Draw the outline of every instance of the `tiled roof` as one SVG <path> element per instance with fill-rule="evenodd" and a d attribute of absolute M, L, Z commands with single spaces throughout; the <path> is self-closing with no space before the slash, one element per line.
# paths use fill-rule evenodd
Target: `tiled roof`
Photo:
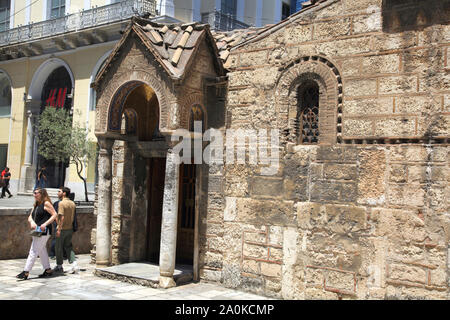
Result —
<path fill-rule="evenodd" d="M 231 49 L 236 46 L 251 38 L 257 34 L 262 30 L 269 26 L 267 26 L 260 28 L 251 27 L 246 29 L 237 29 L 230 31 L 225 32 L 217 31 L 213 31 L 212 33 L 219 51 L 219 57 L 222 61 L 225 68 L 229 68 L 229 63 L 228 59 Z"/>
<path fill-rule="evenodd" d="M 214 43 L 214 39 L 209 29 L 209 25 L 201 24 L 196 22 L 187 24 L 164 24 L 152 22 L 151 20 L 134 17 L 124 33 L 123 37 L 116 45 L 105 64 L 95 79 L 94 85 L 100 80 L 112 61 L 127 38 L 131 31 L 136 33 L 144 44 L 153 54 L 155 58 L 167 72 L 172 79 L 179 80 L 183 78 L 193 61 L 194 54 L 197 50 L 202 40 L 206 39 L 206 41 L 215 56 L 218 57 L 219 53 Z M 222 62 L 216 58 L 216 67 L 220 75 L 224 74 Z"/>
<path fill-rule="evenodd" d="M 215 39 L 217 47 L 219 51 L 219 56 L 223 63 L 225 68 L 228 68 L 230 65 L 230 61 L 228 61 L 228 57 L 232 49 L 252 39 L 256 38 L 260 35 L 266 33 L 264 32 L 280 25 L 297 18 L 297 16 L 312 8 L 316 7 L 320 4 L 331 0 L 310 0 L 302 3 L 302 9 L 298 12 L 284 20 L 276 24 L 266 25 L 263 27 L 255 28 L 257 27 L 252 27 L 245 29 L 238 29 L 226 32 L 222 32 L 214 31 L 212 32 Z"/>
<path fill-rule="evenodd" d="M 94 81 L 93 86 L 95 87 L 106 71 L 131 31 L 134 31 L 140 38 L 144 44 L 153 54 L 155 58 L 174 80 L 182 80 L 193 61 L 194 54 L 198 48 L 198 45 L 204 38 L 217 58 L 215 61 L 215 65 L 219 75 L 224 75 L 224 69 L 230 66 L 228 59 L 231 50 L 249 41 L 256 40 L 266 36 L 288 23 L 299 18 L 303 12 L 316 7 L 325 2 L 333 3 L 333 0 L 310 0 L 302 4 L 303 9 L 284 20 L 274 25 L 268 25 L 259 28 L 253 27 L 245 29 L 238 29 L 226 32 L 216 31 L 211 33 L 209 25 L 196 22 L 185 24 L 166 24 L 154 22 L 148 19 L 136 17 L 132 18 L 131 22 L 124 32 L 122 39 L 118 42 Z"/>

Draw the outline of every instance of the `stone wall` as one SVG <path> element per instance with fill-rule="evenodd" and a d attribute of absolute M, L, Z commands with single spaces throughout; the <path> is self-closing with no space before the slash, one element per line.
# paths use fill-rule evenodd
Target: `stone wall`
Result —
<path fill-rule="evenodd" d="M 357 143 L 404 139 L 420 139 L 432 135 L 440 141 L 449 137 L 449 66 L 448 55 L 450 35 L 449 24 L 429 23 L 425 27 L 417 26 L 415 30 L 385 33 L 383 29 L 383 17 L 386 13 L 381 0 L 366 0 L 350 1 L 330 0 L 290 20 L 269 29 L 255 39 L 231 52 L 232 71 L 229 75 L 229 108 L 232 122 L 248 121 L 257 127 L 266 126 L 269 118 L 277 119 L 279 125 L 291 125 L 281 112 L 282 97 L 276 101 L 276 94 L 282 84 L 283 75 L 293 69 L 300 58 L 307 57 L 324 57 L 338 69 L 343 84 L 342 123 L 338 125 L 344 141 Z M 318 61 L 310 61 L 306 64 L 310 68 L 317 65 Z M 262 118 L 257 108 L 270 114 Z"/>
<path fill-rule="evenodd" d="M 32 239 L 29 233 L 30 230 L 28 221 L 29 209 L 5 209 L 0 211 L 0 217 L 2 222 L 0 225 L 0 259 L 10 259 L 27 258 Z M 78 231 L 74 233 L 72 243 L 75 254 L 89 254 L 92 248 L 91 233 L 96 224 L 96 220 L 93 214 L 93 208 L 83 207 L 77 208 L 77 219 L 79 227 Z M 50 249 L 50 239 L 47 245 Z"/>
<path fill-rule="evenodd" d="M 284 155 L 280 177 L 261 177 L 256 171 L 248 170 L 239 177 L 247 184 L 239 195 L 235 189 L 225 192 L 225 203 L 221 202 L 221 197 L 210 197 L 208 215 L 204 228 L 206 242 L 201 253 L 201 278 L 210 280 L 221 281 L 227 286 L 248 290 L 261 294 L 289 299 L 325 299 L 348 298 L 368 299 L 403 298 L 429 298 L 446 299 L 448 294 L 447 272 L 448 256 L 447 251 L 450 238 L 450 220 L 448 216 L 449 152 L 448 147 L 397 145 L 393 146 L 296 146 Z M 225 185 L 232 183 L 227 178 Z"/>
<path fill-rule="evenodd" d="M 269 29 L 251 41 L 231 51 L 232 68 L 229 74 L 227 105 L 227 128 L 278 128 L 282 133 L 280 170 L 273 176 L 261 176 L 256 165 L 226 165 L 220 169 L 210 168 L 210 175 L 219 172 L 219 185 L 209 192 L 207 217 L 201 219 L 200 238 L 200 278 L 221 282 L 226 286 L 286 299 L 448 299 L 450 220 L 448 212 L 450 150 L 447 143 L 450 133 L 448 101 L 449 89 L 448 65 L 449 25 L 433 23 L 403 32 L 384 33 L 382 0 L 331 0 Z M 326 124 L 319 132 L 327 137 L 317 145 L 298 145 L 293 138 L 296 111 L 295 90 L 305 73 L 316 74 L 321 87 L 321 106 L 326 106 L 318 121 Z"/>

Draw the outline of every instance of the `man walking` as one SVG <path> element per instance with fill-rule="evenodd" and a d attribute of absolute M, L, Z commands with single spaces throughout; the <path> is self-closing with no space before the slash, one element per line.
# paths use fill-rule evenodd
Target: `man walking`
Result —
<path fill-rule="evenodd" d="M 3 185 L 2 191 L 1 198 L 4 198 L 6 194 L 6 191 L 9 195 L 9 198 L 13 197 L 9 190 L 9 184 L 11 176 L 11 174 L 8 167 L 6 167 L 2 173 L 2 178 L 4 182 L 4 187 Z"/>
<path fill-rule="evenodd" d="M 69 197 L 71 191 L 68 187 L 64 187 L 59 189 L 62 194 L 62 199 L 59 203 L 58 208 L 57 229 L 56 234 L 56 243 L 55 245 L 57 266 L 52 270 L 55 272 L 63 272 L 63 266 L 64 250 L 67 254 L 68 259 L 71 266 L 71 273 L 78 273 L 78 268 L 72 246 L 73 222 L 75 211 L 75 204 Z"/>

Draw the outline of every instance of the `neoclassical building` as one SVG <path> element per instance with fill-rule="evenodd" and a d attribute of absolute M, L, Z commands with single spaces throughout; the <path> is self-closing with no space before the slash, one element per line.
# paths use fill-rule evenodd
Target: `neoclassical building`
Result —
<path fill-rule="evenodd" d="M 144 16 L 160 22 L 181 23 L 200 21 L 211 24 L 213 28 L 226 30 L 247 27 L 251 24 L 258 26 L 277 22 L 296 11 L 301 1 L 279 0 L 275 1 L 249 0 L 196 0 L 192 1 L 176 0 L 45 0 L 41 1 L 7 0 L 0 3 L 0 167 L 9 166 L 12 174 L 11 189 L 13 193 L 29 193 L 35 185 L 38 170 L 45 165 L 48 177 L 47 188 L 56 188 L 66 183 L 75 191 L 77 200 L 84 200 L 84 187 L 74 165 L 50 162 L 39 155 L 36 136 L 39 114 L 48 106 L 64 108 L 73 114 L 73 125 L 86 127 L 94 149 L 96 144 L 96 138 L 94 134 L 96 94 L 91 85 L 98 72 L 133 16 Z M 82 174 L 87 179 L 89 192 L 93 193 L 97 181 L 96 162 L 94 158 L 89 160 Z"/>
<path fill-rule="evenodd" d="M 448 280 L 450 220 L 449 213 L 449 96 L 450 92 L 448 54 L 450 35 L 448 3 L 439 1 L 426 2 L 385 0 L 324 0 L 306 2 L 302 10 L 277 24 L 265 27 L 213 33 L 203 24 L 162 24 L 139 18 L 132 19 L 93 82 L 97 95 L 95 134 L 100 144 L 95 261 L 99 267 L 135 261 L 148 261 L 159 266 L 161 287 L 175 286 L 174 270 L 177 265 L 190 265 L 194 280 L 217 281 L 225 286 L 285 299 L 448 299 Z M 249 148 L 252 132 L 277 130 L 268 153 L 276 156 L 278 167 L 269 174 L 262 172 L 267 162 L 251 162 L 252 154 L 247 154 L 244 163 L 218 162 L 178 163 L 176 153 L 181 128 L 185 137 L 205 147 L 205 139 L 195 129 L 194 121 L 200 121 L 204 130 L 214 129 L 226 139 L 232 131 L 241 129 L 248 134 L 238 147 Z"/>

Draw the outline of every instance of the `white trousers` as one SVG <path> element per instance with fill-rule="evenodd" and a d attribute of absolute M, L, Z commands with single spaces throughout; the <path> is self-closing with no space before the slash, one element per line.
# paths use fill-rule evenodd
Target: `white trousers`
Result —
<path fill-rule="evenodd" d="M 51 235 L 44 235 L 40 237 L 32 237 L 32 242 L 31 246 L 25 266 L 24 271 L 29 272 L 32 268 L 37 258 L 40 257 L 41 263 L 45 270 L 50 268 L 50 264 L 46 244 Z"/>

